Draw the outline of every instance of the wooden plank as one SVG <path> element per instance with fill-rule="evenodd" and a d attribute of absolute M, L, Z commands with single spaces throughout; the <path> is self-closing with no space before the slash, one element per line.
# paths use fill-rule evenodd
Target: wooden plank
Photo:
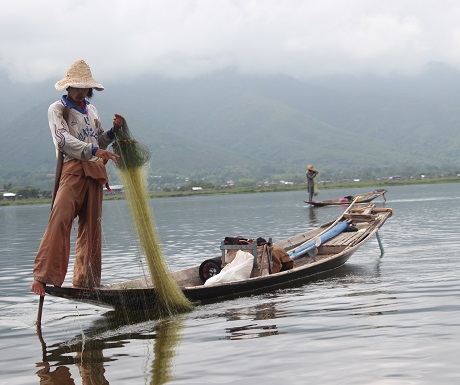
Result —
<path fill-rule="evenodd" d="M 376 219 L 377 217 L 377 215 L 373 214 L 366 214 L 356 213 L 353 213 L 349 214 L 344 214 L 344 218 L 349 219 L 363 221 L 372 221 Z"/>
<path fill-rule="evenodd" d="M 324 243 L 324 245 L 333 246 L 342 245 L 346 246 L 353 242 L 358 236 L 359 238 L 361 233 L 362 235 L 362 232 L 344 232 L 333 238 Z"/>

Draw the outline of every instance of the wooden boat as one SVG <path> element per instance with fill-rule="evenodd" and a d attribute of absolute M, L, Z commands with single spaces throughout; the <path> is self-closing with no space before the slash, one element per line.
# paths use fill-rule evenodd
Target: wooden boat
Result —
<path fill-rule="evenodd" d="M 384 194 L 388 191 L 385 189 L 378 189 L 373 191 L 355 196 L 346 196 L 338 199 L 317 201 L 307 202 L 309 201 L 304 201 L 304 202 L 316 207 L 330 206 L 333 205 L 335 206 L 340 205 L 348 205 L 358 197 L 356 203 L 368 203 L 372 201 L 381 196 L 382 196 L 386 202 L 386 199 Z"/>
<path fill-rule="evenodd" d="M 378 231 L 394 211 L 390 208 L 377 208 L 373 205 L 367 207 L 351 209 L 351 204 L 340 217 L 316 228 L 274 243 L 273 247 L 280 247 L 286 251 L 294 262 L 291 269 L 266 275 L 260 275 L 261 268 L 257 264 L 257 258 L 254 258 L 254 265 L 251 277 L 241 281 L 204 285 L 203 280 L 217 272 L 229 249 L 247 249 L 253 246 L 226 246 L 221 244 L 221 256 L 204 261 L 202 264 L 171 273 L 187 298 L 195 303 L 213 302 L 228 298 L 269 290 L 298 281 L 299 284 L 308 277 L 334 269 L 343 265 L 357 249 L 374 236 L 376 236 L 383 255 L 383 250 Z M 46 286 L 46 292 L 53 296 L 110 307 L 119 310 L 135 309 L 144 311 L 158 306 L 156 299 L 156 291 L 148 277 L 135 280 L 107 285 L 94 289 Z M 203 268 L 208 269 L 204 273 Z"/>

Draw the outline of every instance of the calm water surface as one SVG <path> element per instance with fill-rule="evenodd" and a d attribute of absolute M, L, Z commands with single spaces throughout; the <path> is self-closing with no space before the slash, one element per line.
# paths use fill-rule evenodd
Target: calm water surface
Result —
<path fill-rule="evenodd" d="M 460 260 L 459 251 L 460 184 L 439 185 L 389 187 L 385 203 L 379 198 L 379 204 L 394 208 L 395 214 L 379 232 L 386 252 L 382 258 L 375 238 L 366 244 L 343 267 L 324 275 L 318 276 L 302 285 L 263 294 L 197 307 L 189 313 L 165 320 L 133 320 L 120 324 L 111 310 L 47 296 L 45 300 L 41 341 L 35 328 L 39 298 L 28 291 L 35 254 L 48 219 L 49 206 L 0 207 L 1 294 L 0 303 L 0 385 L 36 384 L 247 384 L 459 384 L 460 324 Z M 285 192 L 241 195 L 155 199 L 151 201 L 157 228 L 171 271 L 198 264 L 205 259 L 219 255 L 220 240 L 225 236 L 272 237 L 275 241 L 316 226 L 339 215 L 344 207 L 308 208 L 303 202 L 305 192 Z M 134 234 L 126 202 L 106 201 L 104 205 L 103 284 L 142 276 L 146 269 Z M 365 192 L 369 189 L 323 190 L 317 199 L 328 199 Z M 65 280 L 70 285 L 71 274 Z"/>

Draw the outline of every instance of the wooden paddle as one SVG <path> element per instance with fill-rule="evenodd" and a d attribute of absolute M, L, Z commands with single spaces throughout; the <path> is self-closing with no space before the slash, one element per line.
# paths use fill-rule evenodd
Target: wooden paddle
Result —
<path fill-rule="evenodd" d="M 55 175 L 54 186 L 51 205 L 51 211 L 53 207 L 59 186 L 62 172 L 64 155 L 63 151 L 58 150 L 57 162 L 56 167 Z M 44 295 L 40 296 L 39 305 L 36 324 L 37 324 L 37 327 L 41 327 L 41 322 L 44 300 Z M 63 112 L 63 117 L 66 122 L 68 121 L 70 107 L 65 106 Z M 46 289 L 46 282 L 45 284 L 45 291 Z"/>
<path fill-rule="evenodd" d="M 58 155 L 56 167 L 55 178 L 54 188 L 52 197 L 51 206 L 51 210 L 53 208 L 56 196 L 57 191 L 59 187 L 60 180 L 62 172 L 63 160 L 63 153 L 60 151 L 58 151 Z M 40 295 L 38 312 L 37 316 L 37 320 L 36 322 L 37 328 L 41 328 L 41 322 L 44 300 L 44 295 Z M 46 283 L 45 285 L 45 290 L 46 288 Z"/>
<path fill-rule="evenodd" d="M 59 187 L 61 175 L 62 174 L 63 160 L 64 155 L 62 151 L 58 151 L 58 155 L 56 167 L 55 177 L 53 193 L 52 198 L 51 206 L 51 210 L 52 210 L 58 189 Z"/>
<path fill-rule="evenodd" d="M 36 325 L 37 329 L 37 330 L 41 329 L 41 323 L 42 313 L 44 300 L 44 296 L 40 295 L 38 312 L 37 317 Z"/>

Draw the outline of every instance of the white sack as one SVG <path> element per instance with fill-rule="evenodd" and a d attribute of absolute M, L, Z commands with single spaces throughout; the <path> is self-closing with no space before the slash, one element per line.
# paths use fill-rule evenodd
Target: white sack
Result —
<path fill-rule="evenodd" d="M 204 284 L 205 286 L 214 284 L 219 283 L 225 283 L 229 282 L 245 280 L 249 278 L 251 274 L 254 262 L 254 256 L 247 252 L 240 250 L 239 249 L 236 255 L 232 262 L 225 266 L 220 272 L 220 273 L 209 278 Z"/>

